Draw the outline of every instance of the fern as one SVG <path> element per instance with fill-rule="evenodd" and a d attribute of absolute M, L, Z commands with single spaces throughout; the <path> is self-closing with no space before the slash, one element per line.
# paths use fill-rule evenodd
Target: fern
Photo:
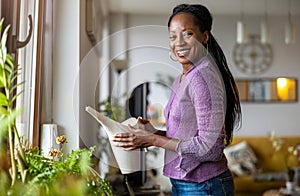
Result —
<path fill-rule="evenodd" d="M 27 148 L 21 143 L 21 139 L 15 125 L 16 116 L 20 114 L 21 109 L 15 110 L 13 107 L 17 98 L 22 92 L 15 93 L 18 87 L 25 83 L 17 81 L 21 70 L 19 66 L 15 64 L 12 56 L 7 53 L 6 43 L 9 26 L 5 28 L 2 34 L 3 18 L 0 22 L 0 88 L 5 90 L 0 92 L 0 150 L 2 150 L 2 140 L 8 140 L 11 165 L 10 171 L 5 173 L 0 170 L 0 195 L 28 195 L 32 196 L 39 195 L 70 195 L 112 195 L 111 189 L 108 183 L 99 176 L 91 167 L 91 158 L 94 148 L 75 150 L 64 158 L 58 158 L 53 156 L 49 158 L 42 156 L 42 151 L 38 148 Z M 0 155 L 2 155 L 4 151 L 0 151 Z M 55 154 L 59 154 L 58 150 Z M 5 174 L 10 173 L 10 176 Z"/>

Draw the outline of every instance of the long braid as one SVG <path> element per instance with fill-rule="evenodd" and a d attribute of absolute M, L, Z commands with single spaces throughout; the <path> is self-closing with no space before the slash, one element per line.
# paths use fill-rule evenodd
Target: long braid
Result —
<path fill-rule="evenodd" d="M 219 45 L 212 34 L 210 34 L 210 38 L 208 50 L 211 55 L 215 60 L 217 64 L 223 79 L 226 91 L 226 97 L 227 103 L 225 120 L 226 140 L 226 145 L 230 144 L 231 142 L 233 131 L 235 125 L 239 125 L 239 123 L 241 119 L 241 111 L 240 102 L 238 94 L 238 90 L 235 82 L 233 77 L 227 64 L 227 61 L 223 52 Z"/>

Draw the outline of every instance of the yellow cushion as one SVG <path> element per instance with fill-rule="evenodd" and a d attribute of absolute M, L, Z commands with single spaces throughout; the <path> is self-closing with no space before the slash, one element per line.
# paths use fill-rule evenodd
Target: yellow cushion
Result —
<path fill-rule="evenodd" d="M 290 136 L 280 137 L 283 139 L 284 143 L 281 150 L 277 152 L 275 152 L 272 146 L 272 144 L 268 137 L 257 136 L 249 137 L 251 136 L 237 137 L 237 136 L 233 138 L 233 141 L 231 145 L 232 145 L 236 144 L 242 141 L 247 141 L 248 145 L 251 147 L 255 154 L 258 160 L 258 165 L 260 169 L 261 172 L 278 171 L 284 171 L 286 168 L 286 159 L 289 154 L 287 151 L 287 148 L 292 145 L 295 145 L 300 144 L 300 136 Z M 289 165 L 296 166 L 300 165 L 299 164 L 296 158 L 296 157 L 291 156 L 289 159 Z"/>

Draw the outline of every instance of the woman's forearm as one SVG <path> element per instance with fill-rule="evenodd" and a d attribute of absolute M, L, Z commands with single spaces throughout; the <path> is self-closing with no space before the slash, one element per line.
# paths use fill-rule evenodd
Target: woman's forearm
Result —
<path fill-rule="evenodd" d="M 173 151 L 177 151 L 177 148 L 179 143 L 179 139 L 175 138 L 172 138 L 166 137 L 164 131 L 159 131 L 152 135 L 152 142 L 151 142 L 153 146 L 160 147 L 169 150 Z"/>

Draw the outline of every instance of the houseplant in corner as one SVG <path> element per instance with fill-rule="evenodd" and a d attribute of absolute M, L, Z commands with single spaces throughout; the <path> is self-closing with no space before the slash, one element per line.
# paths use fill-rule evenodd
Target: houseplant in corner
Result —
<path fill-rule="evenodd" d="M 298 176 L 296 176 L 296 171 L 299 166 L 298 154 L 297 145 L 296 146 L 292 145 L 289 145 L 285 148 L 283 147 L 285 143 L 284 139 L 280 138 L 281 137 L 276 136 L 275 131 L 271 132 L 269 138 L 272 144 L 272 146 L 275 152 L 279 152 L 283 154 L 283 159 L 285 167 L 286 187 L 287 192 L 288 191 L 294 191 L 294 190 L 297 186 Z"/>
<path fill-rule="evenodd" d="M 13 106 L 18 96 L 13 93 L 19 85 L 23 85 L 23 82 L 18 83 L 17 78 L 20 71 L 18 65 L 15 65 L 13 58 L 7 53 L 6 42 L 9 26 L 4 29 L 2 34 L 3 18 L 0 22 L 0 33 L 2 33 L 0 39 L 0 131 L 0 158 L 5 157 L 9 157 L 6 165 L 1 158 L 0 171 L 0 195 L 76 195 L 80 196 L 89 195 L 112 195 L 110 185 L 104 180 L 100 176 L 92 167 L 91 162 L 91 158 L 94 148 L 86 149 L 81 149 L 75 150 L 66 155 L 62 155 L 61 151 L 53 148 L 49 153 L 49 157 L 42 156 L 41 150 L 37 147 L 30 146 L 26 141 L 22 140 L 15 125 L 15 117 L 21 113 L 21 109 L 15 109 Z M 63 145 L 66 141 L 66 137 L 62 136 L 57 138 L 57 142 Z"/>

